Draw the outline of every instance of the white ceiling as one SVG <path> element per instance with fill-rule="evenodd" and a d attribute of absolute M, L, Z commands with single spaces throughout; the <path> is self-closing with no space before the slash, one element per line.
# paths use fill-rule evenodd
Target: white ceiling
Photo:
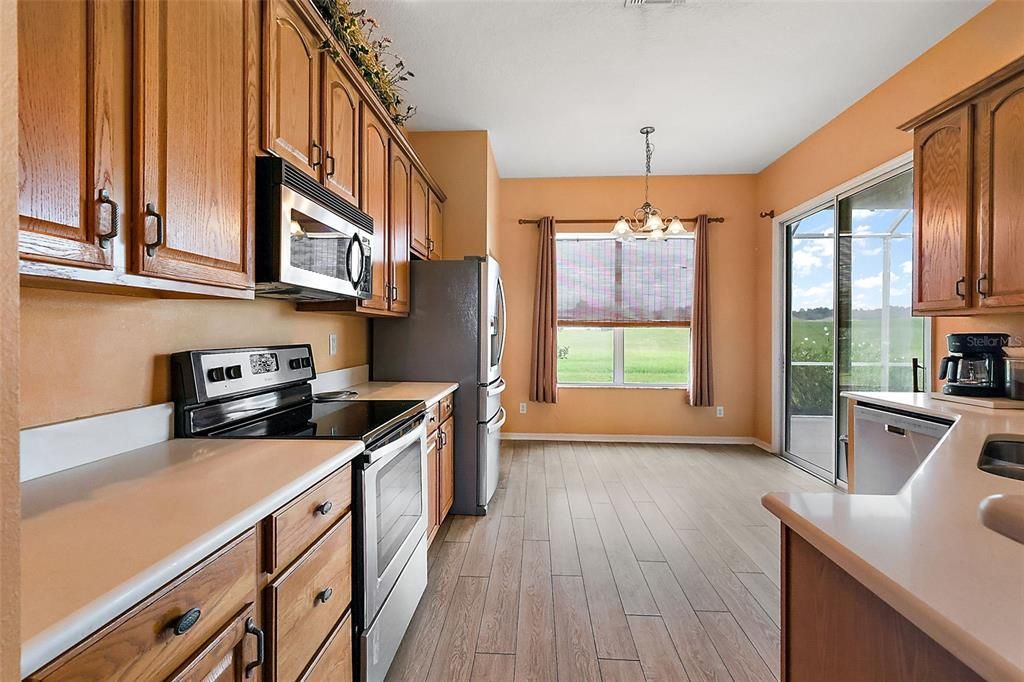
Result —
<path fill-rule="evenodd" d="M 412 130 L 488 130 L 502 177 L 637 175 L 643 171 L 642 125 L 655 125 L 655 174 L 756 173 L 985 7 L 987 0 L 781 1 L 688 0 L 684 4 L 623 7 L 623 0 L 354 0 L 376 18 L 416 76 L 408 85 L 408 100 L 419 108 L 409 125 Z"/>

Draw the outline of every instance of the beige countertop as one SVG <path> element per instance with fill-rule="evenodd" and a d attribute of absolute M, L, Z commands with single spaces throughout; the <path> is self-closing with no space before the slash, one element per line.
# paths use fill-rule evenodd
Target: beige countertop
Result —
<path fill-rule="evenodd" d="M 979 518 L 979 504 L 992 494 L 1022 494 L 1024 483 L 983 472 L 976 467 L 981 450 L 989 435 L 1024 434 L 1024 412 L 971 407 L 913 393 L 847 393 L 849 399 L 956 420 L 951 429 L 897 495 L 849 495 L 842 493 L 783 493 L 765 495 L 764 506 L 815 547 L 983 677 L 990 680 L 1024 680 L 1024 546 L 983 526 Z"/>
<path fill-rule="evenodd" d="M 431 382 L 386 382 L 372 381 L 352 386 L 346 389 L 358 393 L 357 399 L 374 400 L 421 400 L 429 406 L 457 389 L 459 383 Z"/>
<path fill-rule="evenodd" d="M 160 443 L 23 483 L 21 539 L 22 644 L 21 675 L 29 674 L 111 620 L 288 501 L 361 453 L 364 445 L 356 441 L 223 440 L 182 439 Z"/>

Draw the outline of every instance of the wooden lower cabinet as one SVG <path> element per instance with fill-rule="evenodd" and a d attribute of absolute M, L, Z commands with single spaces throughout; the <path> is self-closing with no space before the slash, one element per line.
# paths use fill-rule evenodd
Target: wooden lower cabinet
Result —
<path fill-rule="evenodd" d="M 257 543 L 254 531 L 249 531 L 193 568 L 41 670 L 29 676 L 29 680 L 60 680 L 163 679 L 173 674 L 195 655 L 207 649 L 206 642 L 224 636 L 223 629 L 235 622 L 237 614 L 256 602 Z M 242 655 L 232 647 L 233 655 Z"/>
<path fill-rule="evenodd" d="M 449 395 L 428 408 L 428 442 L 427 465 L 428 489 L 428 542 L 432 541 L 437 531 L 449 512 L 454 502 L 454 418 L 452 414 L 453 396 Z"/>
<path fill-rule="evenodd" d="M 345 465 L 304 491 L 282 507 L 89 637 L 26 678 L 31 681 L 86 680 L 158 680 L 219 682 L 321 680 L 351 680 L 354 676 L 352 605 L 353 530 L 351 465 Z"/>
<path fill-rule="evenodd" d="M 783 525 L 782 550 L 782 679 L 788 682 L 860 682 L 864 680 L 917 680 L 972 681 L 982 679 L 963 663 L 820 552 L 793 530 Z"/>

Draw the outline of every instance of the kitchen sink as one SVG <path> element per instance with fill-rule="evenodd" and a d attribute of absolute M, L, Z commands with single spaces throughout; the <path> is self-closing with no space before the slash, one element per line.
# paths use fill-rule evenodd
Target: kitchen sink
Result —
<path fill-rule="evenodd" d="M 1024 480 L 1024 441 L 993 439 L 985 444 L 978 462 L 978 468 L 989 473 L 1019 480 Z"/>

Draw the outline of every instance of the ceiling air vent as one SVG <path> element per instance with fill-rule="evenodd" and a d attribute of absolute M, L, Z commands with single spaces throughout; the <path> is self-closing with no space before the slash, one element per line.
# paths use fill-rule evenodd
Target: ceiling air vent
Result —
<path fill-rule="evenodd" d="M 687 0 L 624 0 L 624 7 L 651 6 L 665 6 L 680 5 L 684 4 Z"/>

